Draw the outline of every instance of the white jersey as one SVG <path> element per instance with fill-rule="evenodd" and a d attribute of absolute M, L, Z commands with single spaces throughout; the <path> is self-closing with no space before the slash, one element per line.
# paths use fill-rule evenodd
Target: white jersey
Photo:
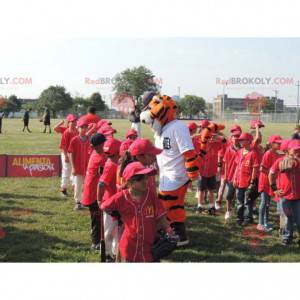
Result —
<path fill-rule="evenodd" d="M 163 149 L 162 153 L 157 156 L 157 160 L 159 168 L 159 174 L 160 178 L 159 187 L 160 191 L 168 191 L 175 190 L 179 188 L 187 182 L 189 178 L 186 173 L 185 163 L 184 158 L 182 154 L 189 150 L 193 150 L 194 148 L 191 137 L 189 131 L 187 127 L 182 121 L 178 120 L 174 120 L 164 126 L 162 130 L 162 134 L 159 136 L 155 136 L 155 146 L 158 148 Z"/>

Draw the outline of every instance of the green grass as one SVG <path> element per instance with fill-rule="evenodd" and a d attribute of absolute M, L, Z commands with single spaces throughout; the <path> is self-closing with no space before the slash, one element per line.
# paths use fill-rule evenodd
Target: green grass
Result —
<path fill-rule="evenodd" d="M 88 210 L 73 212 L 73 198 L 62 199 L 58 194 L 59 178 L 0 178 L 0 226 L 5 232 L 5 236 L 0 239 L 0 261 L 5 262 L 95 262 L 99 260 L 99 254 L 90 250 L 90 222 Z M 232 222 L 225 224 L 223 213 L 215 217 L 195 214 L 193 210 L 196 204 L 194 192 L 188 194 L 186 204 L 188 217 L 187 222 L 188 233 L 191 241 L 188 247 L 176 250 L 166 261 L 175 262 L 289 262 L 300 261 L 300 251 L 295 244 L 288 247 L 282 246 L 278 237 L 274 204 L 272 208 L 271 221 L 275 229 L 272 234 L 264 235 L 257 233 L 254 227 L 240 228 Z M 18 120 L 10 120 L 4 119 L 3 126 L 4 134 L 0 135 L 0 153 L 17 154 L 53 154 L 58 153 L 59 134 L 40 134 L 42 126 L 36 119 L 31 121 L 32 134 L 22 133 L 22 122 Z M 285 137 L 289 137 L 293 128 L 292 124 L 269 125 L 262 131 L 267 135 L 273 133 L 280 134 Z M 129 122 L 125 120 L 113 120 L 113 124 L 118 131 L 117 137 L 122 138 L 129 127 Z M 145 126 L 142 133 L 147 137 L 152 137 L 151 131 Z M 246 128 L 246 124 L 242 124 Z"/>

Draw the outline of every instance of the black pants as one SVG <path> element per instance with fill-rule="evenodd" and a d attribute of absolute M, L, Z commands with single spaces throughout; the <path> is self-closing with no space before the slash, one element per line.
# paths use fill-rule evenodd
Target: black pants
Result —
<path fill-rule="evenodd" d="M 247 188 L 238 188 L 237 191 L 237 202 L 238 200 L 237 215 L 238 221 L 242 221 L 253 222 L 253 201 L 249 196 L 249 192 Z"/>
<path fill-rule="evenodd" d="M 91 219 L 91 236 L 92 242 L 93 244 L 97 244 L 100 243 L 100 236 L 101 230 L 100 232 L 101 227 L 100 218 L 100 210 L 97 201 L 96 201 L 88 206 L 89 208 Z"/>
<path fill-rule="evenodd" d="M 234 187 L 232 182 L 227 182 L 227 191 L 226 200 L 232 203 L 233 202 L 236 190 L 235 187 Z"/>

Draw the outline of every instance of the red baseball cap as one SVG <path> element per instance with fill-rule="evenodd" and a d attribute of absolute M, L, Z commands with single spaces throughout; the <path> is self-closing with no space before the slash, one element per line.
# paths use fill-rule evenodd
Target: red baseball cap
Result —
<path fill-rule="evenodd" d="M 104 144 L 103 149 L 104 153 L 105 153 L 110 156 L 111 155 L 115 155 L 119 154 L 120 147 L 121 143 L 122 142 L 114 138 L 108 138 Z"/>
<path fill-rule="evenodd" d="M 127 181 L 131 178 L 136 175 L 154 175 L 156 174 L 156 170 L 151 168 L 147 168 L 143 166 L 140 162 L 131 162 L 133 163 L 129 163 L 125 168 L 123 172 L 122 177 L 123 178 Z"/>
<path fill-rule="evenodd" d="M 282 141 L 282 137 L 279 135 L 271 135 L 268 140 L 268 144 L 277 143 L 281 143 Z"/>
<path fill-rule="evenodd" d="M 207 128 L 209 126 L 210 122 L 207 120 L 201 120 L 199 123 L 199 127 L 203 128 Z"/>
<path fill-rule="evenodd" d="M 298 140 L 290 140 L 290 142 L 288 144 L 288 149 L 291 150 L 300 150 L 300 141 Z"/>
<path fill-rule="evenodd" d="M 198 127 L 196 123 L 194 122 L 190 122 L 190 124 L 189 122 L 187 126 L 190 131 L 196 130 Z"/>
<path fill-rule="evenodd" d="M 255 129 L 258 124 L 258 126 L 259 128 L 264 127 L 266 126 L 261 122 L 263 121 L 257 120 L 252 120 L 250 123 L 250 127 L 251 129 Z"/>
<path fill-rule="evenodd" d="M 77 122 L 77 127 L 81 127 L 90 125 L 89 124 L 89 120 L 88 122 L 87 118 L 85 118 L 85 116 L 81 117 Z"/>
<path fill-rule="evenodd" d="M 68 114 L 66 118 L 67 122 L 73 122 L 77 120 L 77 117 L 76 116 L 72 114 Z"/>
<path fill-rule="evenodd" d="M 241 131 L 237 130 L 233 130 L 235 131 L 231 131 L 231 137 L 234 136 L 240 137 L 241 133 Z"/>
<path fill-rule="evenodd" d="M 98 121 L 96 127 L 97 125 L 97 129 L 101 128 L 103 125 L 111 125 L 113 124 L 109 121 L 105 120 L 101 119 L 103 120 Z"/>
<path fill-rule="evenodd" d="M 106 136 L 107 136 L 111 135 L 117 132 L 116 130 L 109 125 L 103 125 L 97 132 L 102 134 Z"/>
<path fill-rule="evenodd" d="M 280 150 L 283 151 L 287 151 L 288 150 L 288 146 L 291 140 L 289 139 L 285 139 L 287 140 L 283 140 L 281 141 Z"/>
<path fill-rule="evenodd" d="M 132 156 L 140 155 L 141 154 L 145 154 L 156 155 L 160 154 L 163 150 L 155 147 L 150 140 L 149 140 L 145 138 L 138 138 L 132 143 L 129 149 L 130 152 Z"/>
<path fill-rule="evenodd" d="M 231 133 L 237 131 L 239 131 L 241 134 L 242 130 L 241 127 L 238 125 L 233 125 L 230 129 L 230 131 Z"/>
<path fill-rule="evenodd" d="M 242 133 L 239 138 L 240 142 L 242 140 L 249 140 L 247 141 L 252 142 L 253 138 L 253 136 L 249 133 L 245 132 L 247 133 Z"/>
<path fill-rule="evenodd" d="M 126 134 L 126 138 L 128 138 L 133 135 L 136 136 L 138 136 L 138 132 L 134 129 L 129 129 L 131 130 L 128 130 Z"/>
<path fill-rule="evenodd" d="M 124 156 L 126 151 L 130 148 L 130 145 L 135 141 L 128 139 L 124 141 L 123 141 L 120 146 L 119 154 L 120 156 Z"/>

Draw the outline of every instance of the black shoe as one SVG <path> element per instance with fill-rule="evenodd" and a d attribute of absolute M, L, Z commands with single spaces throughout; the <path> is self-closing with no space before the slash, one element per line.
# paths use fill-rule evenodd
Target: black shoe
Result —
<path fill-rule="evenodd" d="M 169 225 L 172 227 L 175 234 L 176 235 L 178 236 L 179 242 L 178 240 L 177 245 L 178 247 L 187 245 L 188 243 L 189 245 L 189 241 L 187 236 L 185 227 L 185 223 L 179 222 L 175 222 Z"/>
<path fill-rule="evenodd" d="M 116 258 L 109 255 L 106 255 L 106 262 L 111 262 L 111 263 L 116 261 Z"/>
<path fill-rule="evenodd" d="M 203 207 L 198 206 L 196 209 L 196 213 L 199 214 L 203 213 L 205 210 Z"/>
<path fill-rule="evenodd" d="M 208 209 L 209 216 L 210 215 L 211 215 L 215 216 L 216 214 L 216 208 L 214 207 L 212 207 Z"/>

